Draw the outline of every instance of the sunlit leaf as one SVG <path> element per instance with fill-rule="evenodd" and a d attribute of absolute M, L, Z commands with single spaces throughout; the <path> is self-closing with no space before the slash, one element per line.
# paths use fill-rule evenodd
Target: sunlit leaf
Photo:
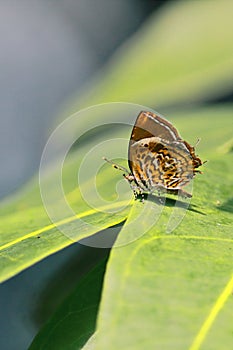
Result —
<path fill-rule="evenodd" d="M 229 144 L 231 137 L 231 107 L 227 108 L 208 108 L 190 112 L 178 112 L 173 121 L 184 138 L 190 141 L 198 136 L 202 139 L 198 147 L 198 152 L 202 159 L 208 159 L 208 163 L 203 168 L 204 173 L 195 179 L 193 196 L 191 204 L 179 226 L 172 233 L 167 233 L 168 223 L 173 214 L 175 199 L 168 199 L 164 208 L 156 197 L 150 197 L 145 204 L 136 201 L 117 239 L 116 245 L 123 245 L 112 250 L 107 268 L 98 318 L 97 331 L 94 336 L 89 333 L 90 338 L 83 349 L 117 349 L 121 348 L 134 349 L 150 348 L 175 349 L 198 349 L 197 344 L 205 342 L 205 349 L 212 349 L 217 343 L 217 348 L 228 349 L 232 341 L 231 318 L 232 302 L 231 298 L 232 282 L 231 278 L 233 262 L 232 247 L 233 240 L 232 217 L 233 212 L 231 191 L 232 187 L 232 153 Z M 68 349 L 77 349 L 75 341 L 78 341 L 82 331 L 81 318 L 77 318 L 74 322 L 76 326 L 76 338 L 72 336 L 72 342 L 66 342 Z M 49 326 L 36 337 L 37 350 L 49 333 Z M 63 321 L 70 303 L 64 302 L 63 311 L 59 316 Z M 128 237 L 137 237 L 138 231 L 142 236 L 129 244 Z M 54 339 L 59 335 L 60 329 L 56 328 L 51 332 Z M 59 320 L 56 313 L 51 320 L 50 326 Z M 84 310 L 91 304 L 87 300 L 82 306 Z M 182 210 L 182 204 L 177 208 Z M 148 209 L 145 214 L 144 207 Z M 209 324 L 205 325 L 209 319 Z"/>
<path fill-rule="evenodd" d="M 201 134 L 204 142 L 200 146 L 200 154 L 205 153 L 209 161 L 204 168 L 204 174 L 196 178 L 191 204 L 180 224 L 171 233 L 167 232 L 168 223 L 173 214 L 175 201 L 168 200 L 160 216 L 156 219 L 160 202 L 152 198 L 148 200 L 148 211 L 142 215 L 144 204 L 136 202 L 117 240 L 117 244 L 124 244 L 129 236 L 135 236 L 138 231 L 144 233 L 140 239 L 116 249 L 112 249 L 107 269 L 97 327 L 98 333 L 94 342 L 94 350 L 109 348 L 114 350 L 119 348 L 134 349 L 183 349 L 198 350 L 202 344 L 204 349 L 222 348 L 229 349 L 232 343 L 232 320 L 233 256 L 232 252 L 233 238 L 232 174 L 233 170 L 232 152 L 230 146 L 228 152 L 221 153 L 221 144 L 230 139 L 230 130 L 232 123 L 231 116 L 225 118 L 223 112 L 218 111 L 204 115 L 201 111 L 199 117 L 187 120 L 187 134 Z M 177 209 L 182 211 L 182 205 Z"/>

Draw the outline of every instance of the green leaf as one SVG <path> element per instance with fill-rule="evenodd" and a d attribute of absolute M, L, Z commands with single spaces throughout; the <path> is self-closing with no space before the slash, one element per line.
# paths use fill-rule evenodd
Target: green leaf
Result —
<path fill-rule="evenodd" d="M 60 198 L 56 199 L 56 188 L 54 184 L 54 172 L 50 170 L 46 186 L 48 197 L 51 197 L 53 211 L 57 213 L 59 220 L 51 222 L 42 203 L 37 179 L 35 180 L 14 199 L 8 203 L 2 205 L 0 212 L 1 219 L 0 224 L 0 281 L 2 282 L 49 255 L 54 253 L 66 247 L 75 242 L 94 234 L 111 226 L 117 225 L 125 220 L 129 211 L 131 195 L 129 187 L 123 197 L 117 200 L 117 194 L 115 190 L 115 185 L 119 174 L 116 172 L 100 158 L 103 166 L 99 174 L 97 174 L 98 188 L 99 193 L 104 197 L 104 204 L 98 206 L 98 203 L 90 204 L 86 201 L 77 185 L 76 175 L 83 157 L 93 145 L 91 141 L 86 144 L 80 146 L 77 151 L 71 152 L 66 161 L 63 168 L 63 188 L 65 192 L 64 197 L 73 210 L 74 214 L 66 217 L 60 204 Z M 94 182 L 93 178 L 87 176 L 83 185 L 86 197 L 91 197 L 94 186 Z M 106 187 L 111 189 L 106 192 Z M 100 142 L 96 138 L 94 142 Z M 110 136 L 114 137 L 114 132 Z"/>
<path fill-rule="evenodd" d="M 104 282 L 104 286 L 98 320 L 97 333 L 90 348 L 101 349 L 185 349 L 196 350 L 200 348 L 207 349 L 230 349 L 232 342 L 232 318 L 233 260 L 232 247 L 233 241 L 232 212 L 232 190 L 233 156 L 229 142 L 231 138 L 232 122 L 231 112 L 219 108 L 199 111 L 191 114 L 186 113 L 186 120 L 181 115 L 176 124 L 181 125 L 186 132 L 181 132 L 182 136 L 201 135 L 202 139 L 198 152 L 201 156 L 205 155 L 209 161 L 203 168 L 204 174 L 198 176 L 195 180 L 193 197 L 189 208 L 179 226 L 169 234 L 166 229 L 173 214 L 175 200 L 169 198 L 164 207 L 153 197 L 148 199 L 146 205 L 136 201 L 126 222 L 118 237 L 116 244 L 122 246 L 116 249 L 112 249 Z M 176 215 L 182 214 L 182 204 L 176 207 Z M 128 237 L 135 238 L 134 242 L 127 244 Z M 228 144 L 228 151 L 221 145 Z M 137 239 L 139 231 L 143 237 Z"/>
<path fill-rule="evenodd" d="M 233 2 L 226 0 L 220 1 L 173 1 L 168 3 L 160 10 L 150 17 L 147 23 L 138 30 L 135 35 L 120 48 L 101 72 L 100 76 L 91 81 L 77 102 L 78 106 L 88 105 L 112 101 L 129 101 L 155 107 L 156 110 L 162 106 L 175 105 L 183 106 L 195 101 L 202 101 L 226 95 L 232 91 L 233 56 L 232 41 L 233 24 L 232 20 Z"/>
<path fill-rule="evenodd" d="M 230 108 L 224 108 L 207 108 L 190 112 L 177 112 L 174 122 L 185 139 L 195 139 L 197 135 L 203 139 L 198 146 L 200 155 L 208 158 L 203 175 L 199 175 L 195 180 L 194 194 L 191 205 L 180 225 L 170 235 L 165 232 L 168 222 L 171 217 L 175 203 L 174 199 L 168 199 L 164 209 L 153 197 L 144 204 L 135 202 L 127 222 L 120 233 L 117 244 L 122 246 L 112 250 L 105 279 L 97 331 L 94 335 L 96 314 L 98 309 L 98 300 L 93 311 L 89 308 L 92 304 L 91 297 L 82 298 L 78 297 L 96 289 L 101 288 L 99 277 L 103 271 L 96 269 L 85 280 L 93 279 L 94 284 L 84 283 L 80 284 L 69 299 L 68 298 L 34 340 L 31 349 L 53 349 L 52 341 L 61 341 L 61 348 L 76 349 L 87 341 L 83 349 L 125 349 L 160 348 L 187 349 L 195 341 L 192 350 L 197 350 L 197 341 L 203 341 L 213 321 L 218 317 L 205 344 L 207 349 L 211 349 L 213 339 L 220 349 L 224 343 L 229 349 L 231 341 L 231 300 L 227 300 L 232 289 L 230 277 L 232 270 L 232 253 L 231 248 L 233 240 L 232 219 L 232 200 L 231 196 L 232 180 L 232 156 L 230 142 L 232 121 Z M 139 233 L 143 236 L 130 244 L 123 244 Z M 152 225 L 161 211 L 161 215 L 155 225 L 146 232 L 151 223 Z M 85 313 L 76 318 L 76 310 Z M 225 302 L 227 303 L 218 316 L 219 308 L 223 307 Z M 115 171 L 111 167 L 109 177 Z M 223 289 L 227 283 L 227 290 Z M 60 340 L 63 333 L 64 340 Z"/>
<path fill-rule="evenodd" d="M 61 305 L 52 317 L 42 329 L 36 337 L 30 347 L 30 350 L 42 349 L 47 350 L 51 349 L 64 350 L 81 349 L 95 329 L 95 326 L 101 293 L 103 280 L 106 264 L 106 259 L 86 275 L 83 278 L 73 292 Z"/>
<path fill-rule="evenodd" d="M 231 14 L 232 2 L 226 0 L 217 2 L 199 1 L 183 1 L 169 4 L 159 13 L 151 17 L 150 21 L 117 53 L 97 82 L 91 82 L 91 86 L 78 101 L 79 105 L 90 104 L 106 101 L 132 101 L 156 105 L 182 104 L 224 94 L 228 92 L 232 85 L 231 73 L 232 69 L 232 48 L 231 41 L 232 25 Z M 55 226 L 51 223 L 41 202 L 39 190 L 34 181 L 26 189 L 22 190 L 16 199 L 12 199 L 9 203 L 2 203 L 0 210 L 1 219 L 0 228 L 0 281 L 4 281 L 43 258 L 71 244 L 72 240 L 56 229 L 57 226 L 64 227 L 72 233 L 76 216 L 64 216 L 65 222 L 59 219 Z M 100 215 L 98 211 L 92 211 L 91 207 L 84 202 L 79 191 L 75 189 L 77 185 L 72 175 L 78 173 L 75 165 L 83 159 L 76 154 L 64 170 L 64 186 L 67 191 L 67 198 L 81 218 L 91 224 L 98 222 L 97 228 L 85 231 L 80 226 L 75 239 L 81 239 L 109 226 L 122 222 L 127 216 L 129 208 L 117 215 Z M 117 198 L 115 191 L 109 193 L 106 189 L 115 188 L 117 174 L 111 175 L 106 167 L 100 181 L 100 190 L 109 202 L 109 208 L 112 208 L 111 201 Z M 87 137 L 80 148 L 88 150 L 96 141 L 95 137 Z M 54 195 L 53 176 L 52 172 L 48 180 L 49 185 L 48 192 Z M 95 120 L 106 121 L 106 116 L 97 115 Z M 86 186 L 91 188 L 92 179 L 87 179 Z M 85 124 L 92 126 L 93 119 L 87 119 Z M 130 195 L 127 194 L 122 202 L 123 207 Z M 59 211 L 59 202 L 53 205 Z M 116 117 L 110 116 L 110 120 L 117 121 Z M 215 133 L 213 137 L 219 138 Z M 128 116 L 124 115 L 126 121 Z"/>

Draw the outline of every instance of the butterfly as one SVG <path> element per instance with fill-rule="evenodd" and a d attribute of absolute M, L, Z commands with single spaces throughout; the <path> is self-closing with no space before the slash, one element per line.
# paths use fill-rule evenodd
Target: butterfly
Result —
<path fill-rule="evenodd" d="M 154 113 L 147 111 L 141 111 L 137 118 L 131 133 L 128 150 L 128 163 L 130 172 L 125 168 L 110 161 L 104 157 L 107 162 L 111 163 L 113 167 L 123 171 L 125 178 L 129 183 L 134 192 L 135 198 L 145 193 L 151 193 L 164 191 L 171 194 L 180 195 L 184 197 L 192 197 L 192 195 L 182 189 L 185 186 L 194 178 L 197 173 L 202 173 L 198 169 L 203 163 L 200 158 L 196 156 L 194 147 L 182 139 L 175 127 L 171 123 Z"/>

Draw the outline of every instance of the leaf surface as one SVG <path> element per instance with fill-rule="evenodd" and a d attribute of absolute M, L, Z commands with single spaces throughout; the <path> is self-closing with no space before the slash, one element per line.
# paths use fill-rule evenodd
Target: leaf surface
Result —
<path fill-rule="evenodd" d="M 93 323 L 88 335 L 84 332 L 85 345 L 82 349 L 140 349 L 144 348 L 183 349 L 197 350 L 203 342 L 206 349 L 213 349 L 213 345 L 225 349 L 229 348 L 232 341 L 231 324 L 232 317 L 231 278 L 233 267 L 232 245 L 233 241 L 232 218 L 232 156 L 230 143 L 231 135 L 231 108 L 207 108 L 189 112 L 178 112 L 174 117 L 174 123 L 187 141 L 198 135 L 202 140 L 198 146 L 200 157 L 209 161 L 203 168 L 204 174 L 196 177 L 191 204 L 179 226 L 170 233 L 166 232 L 169 220 L 173 214 L 175 200 L 169 197 L 164 208 L 157 199 L 150 197 L 145 205 L 136 200 L 117 239 L 117 248 L 113 248 L 108 262 L 98 318 L 97 331 L 92 335 L 95 329 Z M 80 338 L 82 317 L 72 318 L 72 313 L 74 309 L 67 298 L 60 310 L 51 319 L 48 324 L 38 335 L 33 345 L 33 350 L 39 349 L 45 340 L 60 338 L 61 329 L 55 325 L 64 320 L 69 308 L 73 325 L 70 330 L 65 330 L 66 348 L 75 350 Z M 88 298 L 82 303 L 82 309 L 89 308 L 90 302 Z M 72 334 L 70 342 L 66 336 L 75 327 L 76 335 Z M 81 286 L 75 292 L 76 297 L 82 290 Z M 89 327 L 89 320 L 85 319 L 86 327 Z M 129 239 L 136 239 L 128 245 Z M 183 210 L 181 205 L 177 210 Z"/>
<path fill-rule="evenodd" d="M 175 200 L 169 199 L 160 211 L 161 203 L 153 198 L 148 199 L 146 213 L 143 204 L 137 201 L 133 207 L 116 243 L 123 246 L 112 250 L 108 264 L 98 319 L 97 333 L 93 348 L 97 350 L 111 348 L 112 350 L 121 348 L 132 349 L 185 349 L 196 350 L 200 348 L 209 350 L 214 348 L 229 349 L 232 343 L 232 320 L 233 256 L 232 252 L 233 240 L 232 172 L 233 172 L 232 152 L 229 146 L 226 129 L 232 125 L 232 119 L 219 109 L 216 113 L 199 111 L 199 115 L 192 119 L 187 115 L 187 134 L 202 134 L 203 141 L 200 145 L 200 155 L 205 154 L 209 161 L 205 166 L 204 173 L 195 179 L 193 198 L 189 207 L 180 223 L 171 233 L 167 232 L 168 223 L 174 213 Z M 135 241 L 126 245 L 128 236 L 135 237 Z M 180 214 L 183 205 L 176 207 L 176 215 Z M 137 231 L 142 233 L 141 239 L 137 239 Z M 228 145 L 224 152 L 222 145 Z"/>
<path fill-rule="evenodd" d="M 97 178 L 99 192 L 104 194 L 104 199 L 103 204 L 98 206 L 98 203 L 91 204 L 86 201 L 77 185 L 76 175 L 82 159 L 82 155 L 86 153 L 88 146 L 80 147 L 77 152 L 72 153 L 66 162 L 63 170 L 64 174 L 63 179 L 64 197 L 73 211 L 73 215 L 67 216 L 63 213 L 63 208 L 60 204 L 60 198 L 56 199 L 56 189 L 53 183 L 53 170 L 49 172 L 47 191 L 48 197 L 51 197 L 52 209 L 58 217 L 58 220 L 51 222 L 41 199 L 38 184 L 35 180 L 14 199 L 1 207 L 0 212 L 1 219 L 0 224 L 0 281 L 3 281 L 13 276 L 17 273 L 55 252 L 66 247 L 75 242 L 90 236 L 107 228 L 119 224 L 125 220 L 129 211 L 131 197 L 130 188 L 123 198 L 116 201 L 117 195 L 115 188 L 118 179 L 122 179 L 122 175 L 115 171 L 109 166 L 102 161 L 103 166 Z M 95 185 L 93 177 L 87 176 L 83 185 L 87 197 L 91 196 Z M 106 186 L 110 188 L 106 192 Z M 82 244 L 89 244 L 87 241 Z"/>
<path fill-rule="evenodd" d="M 50 320 L 46 324 L 35 338 L 29 349 L 32 350 L 41 349 L 46 350 L 53 349 L 62 350 L 81 349 L 95 329 L 96 320 L 102 288 L 102 284 L 106 265 L 106 260 L 99 264 L 92 270 L 88 274 L 84 276 L 73 292 L 61 305 Z"/>

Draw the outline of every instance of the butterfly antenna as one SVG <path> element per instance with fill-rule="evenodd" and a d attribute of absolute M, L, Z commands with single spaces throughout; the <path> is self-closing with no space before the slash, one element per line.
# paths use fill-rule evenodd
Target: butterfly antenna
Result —
<path fill-rule="evenodd" d="M 198 138 L 194 146 L 194 148 L 196 148 L 200 142 L 201 140 L 201 138 Z M 208 162 L 208 160 L 206 160 L 202 162 L 202 165 Z M 200 171 L 200 173 L 201 173 L 201 172 Z"/>
<path fill-rule="evenodd" d="M 120 170 L 127 173 L 128 175 L 129 173 L 129 171 L 124 167 L 115 163 L 110 160 L 109 160 L 105 157 L 103 157 L 103 161 L 104 160 L 109 163 L 116 169 Z"/>
<path fill-rule="evenodd" d="M 200 142 L 201 140 L 201 138 L 198 138 L 194 146 L 194 148 L 196 148 Z"/>

